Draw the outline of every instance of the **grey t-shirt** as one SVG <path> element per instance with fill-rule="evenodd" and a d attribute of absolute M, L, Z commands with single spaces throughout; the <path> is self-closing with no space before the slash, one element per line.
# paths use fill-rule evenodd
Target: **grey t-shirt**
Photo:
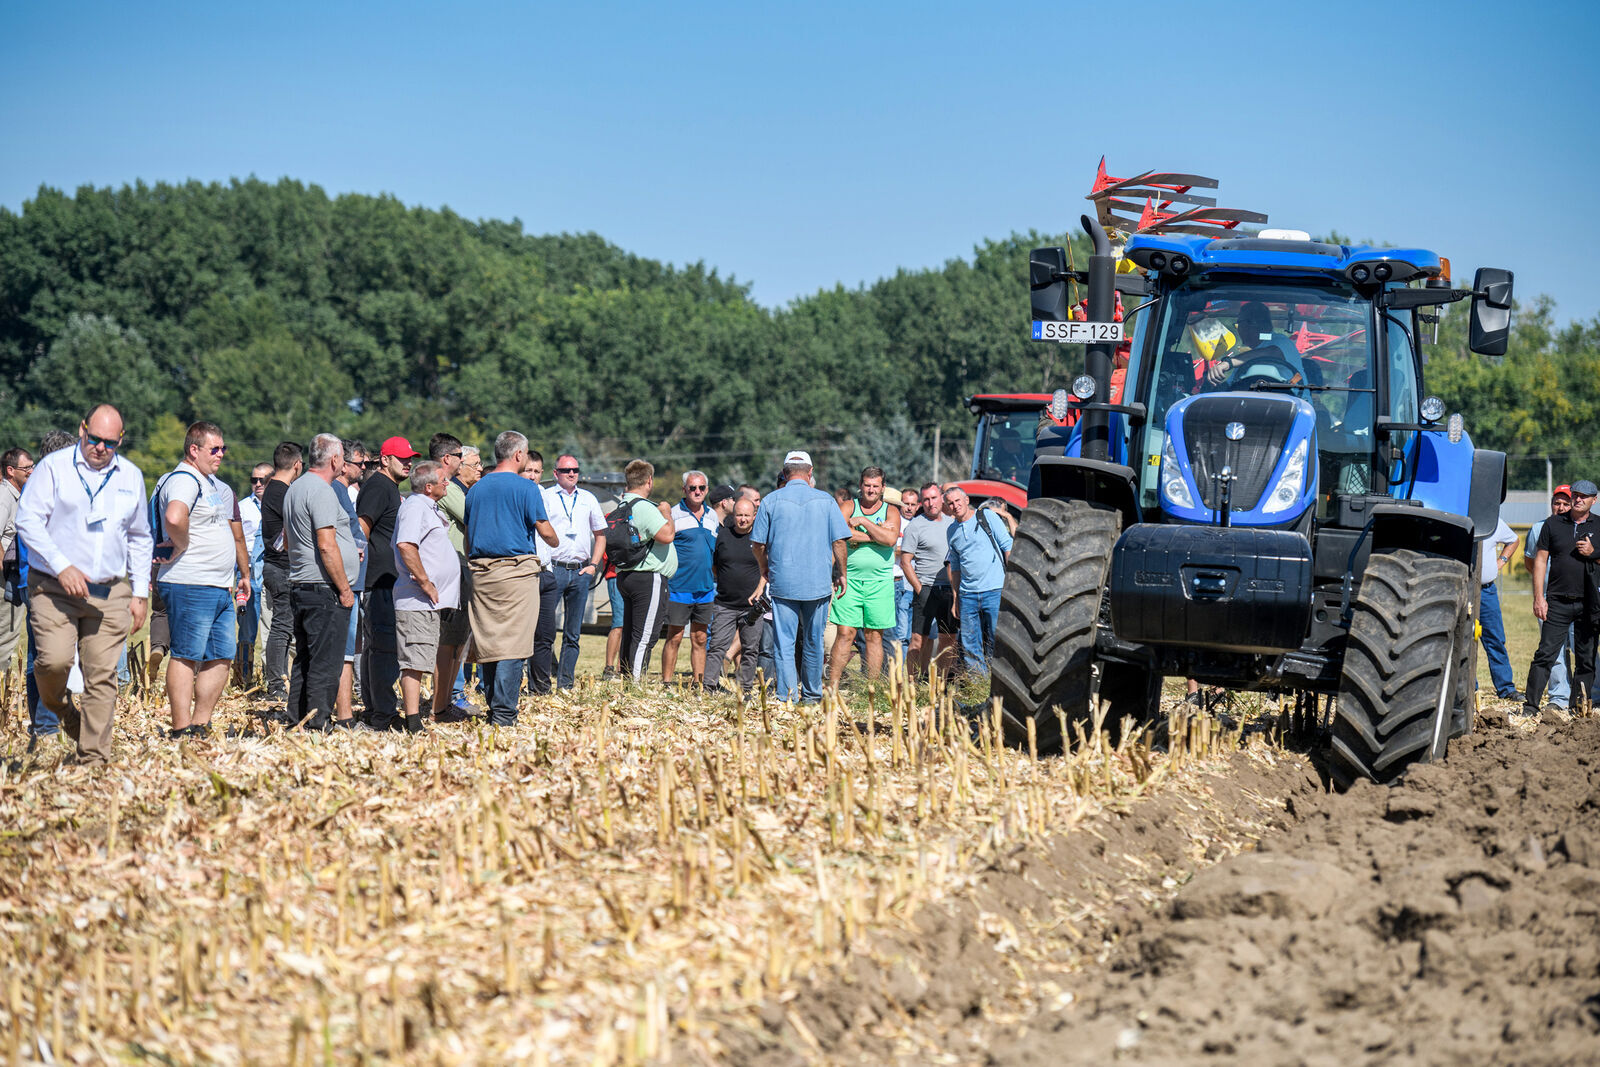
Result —
<path fill-rule="evenodd" d="M 900 549 L 913 555 L 914 572 L 921 583 L 944 582 L 944 565 L 948 552 L 948 536 L 953 520 L 950 516 L 941 514 L 936 522 L 920 515 L 907 522 L 903 528 Z"/>
<path fill-rule="evenodd" d="M 335 495 L 336 490 L 316 474 L 307 472 L 291 484 L 284 500 L 285 539 L 289 562 L 289 580 L 293 583 L 316 583 L 333 584 L 323 568 L 316 541 L 316 530 L 332 526 L 340 549 L 346 582 L 353 584 L 358 573 L 358 555 L 351 532 L 348 512 Z"/>

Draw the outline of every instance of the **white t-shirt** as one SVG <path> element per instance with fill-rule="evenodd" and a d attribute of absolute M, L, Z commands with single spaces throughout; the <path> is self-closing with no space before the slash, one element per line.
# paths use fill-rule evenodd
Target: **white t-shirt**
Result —
<path fill-rule="evenodd" d="M 161 479 L 156 492 L 158 517 L 164 525 L 168 504 L 180 502 L 189 508 L 189 543 L 184 552 L 160 567 L 158 581 L 179 584 L 228 588 L 232 584 L 237 564 L 235 545 L 231 524 L 235 511 L 234 492 L 222 481 L 203 474 L 185 461 Z"/>
<path fill-rule="evenodd" d="M 587 563 L 591 557 L 594 535 L 606 529 L 606 517 L 596 497 L 590 491 L 578 488 L 571 494 L 564 493 L 558 485 L 543 488 L 545 510 L 559 540 L 556 547 L 549 549 L 549 559 L 560 562 Z M 537 541 L 535 547 L 544 548 L 542 541 Z"/>
<path fill-rule="evenodd" d="M 398 574 L 394 586 L 394 606 L 397 611 L 431 611 L 459 607 L 460 560 L 448 536 L 449 522 L 426 494 L 417 491 L 404 499 L 398 512 L 393 536 Z M 438 595 L 438 603 L 431 601 L 413 579 L 397 551 L 400 544 L 413 544 L 417 546 L 423 570 Z"/>
<path fill-rule="evenodd" d="M 1498 523 L 1495 533 L 1481 542 L 1480 569 L 1480 583 L 1485 586 L 1495 581 L 1499 572 L 1498 558 L 1502 546 L 1515 545 L 1517 541 L 1515 533 L 1502 519 Z"/>

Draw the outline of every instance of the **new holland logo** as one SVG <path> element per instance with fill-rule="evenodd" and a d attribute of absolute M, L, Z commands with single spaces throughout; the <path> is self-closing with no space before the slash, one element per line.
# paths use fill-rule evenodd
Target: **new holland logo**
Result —
<path fill-rule="evenodd" d="M 1234 441 L 1241 440 L 1245 432 L 1245 427 L 1243 423 L 1235 421 L 1225 425 L 1225 434 L 1228 439 Z"/>

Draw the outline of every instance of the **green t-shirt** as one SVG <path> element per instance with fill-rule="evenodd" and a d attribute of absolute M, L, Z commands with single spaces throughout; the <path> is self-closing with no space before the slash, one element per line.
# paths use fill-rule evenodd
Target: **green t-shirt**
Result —
<path fill-rule="evenodd" d="M 861 582 L 892 581 L 893 577 L 893 546 L 868 542 L 861 544 L 850 544 L 847 558 L 847 577 L 852 583 Z M 875 514 L 862 512 L 859 501 L 853 501 L 850 525 L 852 531 L 857 529 L 854 520 L 861 515 L 880 525 L 886 522 L 889 504 L 884 500 Z"/>
<path fill-rule="evenodd" d="M 641 540 L 650 541 L 667 522 L 658 507 L 645 498 L 636 494 L 629 493 L 624 495 L 621 506 L 632 508 L 632 522 Z M 677 557 L 674 544 L 670 541 L 664 544 L 654 543 L 643 561 L 634 570 L 646 572 L 656 572 L 669 579 L 675 574 L 677 567 Z"/>

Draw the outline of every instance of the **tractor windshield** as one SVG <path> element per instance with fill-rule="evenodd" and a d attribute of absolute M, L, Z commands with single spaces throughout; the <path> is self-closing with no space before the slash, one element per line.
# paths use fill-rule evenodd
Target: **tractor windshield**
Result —
<path fill-rule="evenodd" d="M 1310 401 L 1317 413 L 1322 493 L 1370 493 L 1375 412 L 1371 304 L 1348 287 L 1286 279 L 1238 280 L 1237 274 L 1230 280 L 1194 279 L 1169 293 L 1150 327 L 1158 331 L 1153 345 L 1142 346 L 1144 359 L 1156 361 L 1148 375 L 1138 372 L 1150 395 L 1141 489 L 1145 506 L 1155 506 L 1159 458 L 1164 444 L 1166 411 L 1180 399 L 1206 391 L 1277 391 L 1300 396 Z"/>
<path fill-rule="evenodd" d="M 1035 440 L 1041 415 L 1039 410 L 994 411 L 984 416 L 980 426 L 974 454 L 973 477 L 1008 482 L 1023 488 L 1027 486 L 1035 449 Z"/>

